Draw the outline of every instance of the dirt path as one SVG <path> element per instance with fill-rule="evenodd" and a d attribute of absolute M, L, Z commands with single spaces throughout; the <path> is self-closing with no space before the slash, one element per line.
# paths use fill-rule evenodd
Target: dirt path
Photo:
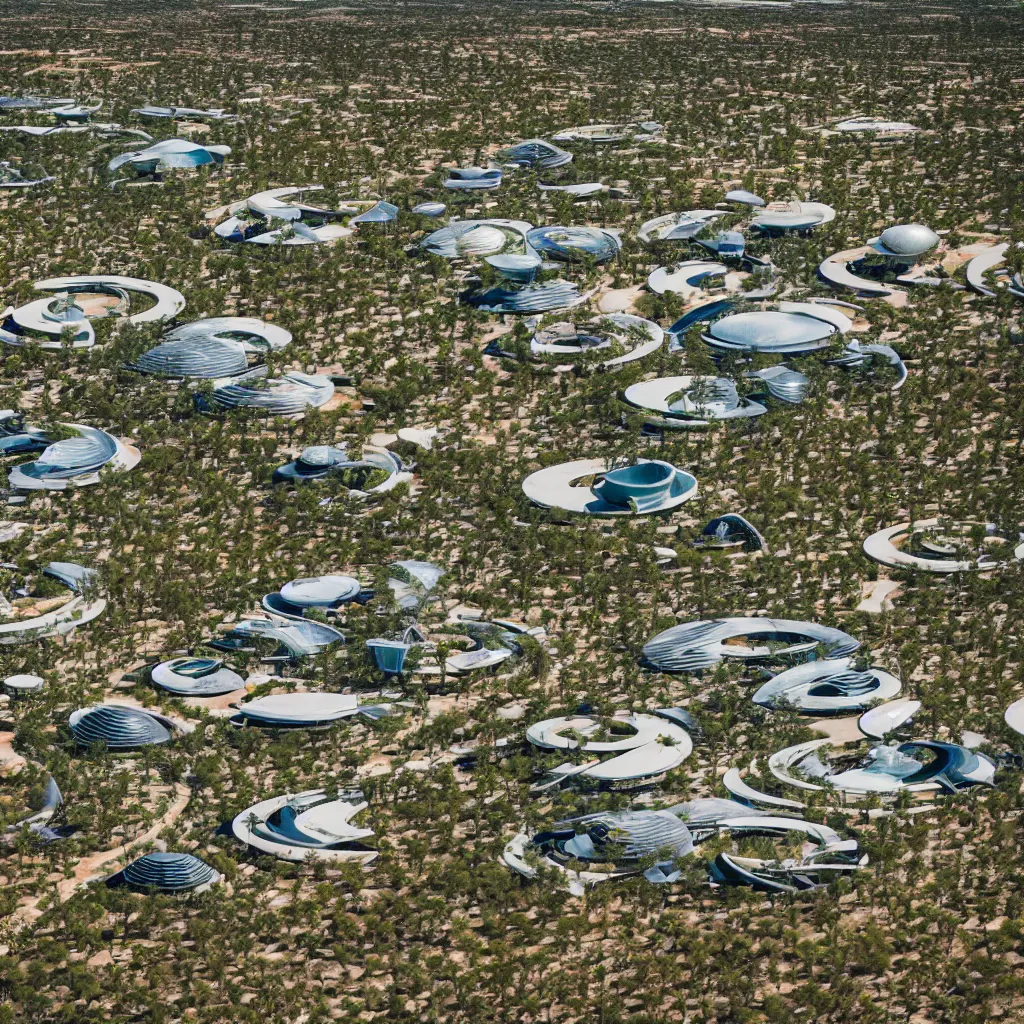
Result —
<path fill-rule="evenodd" d="M 87 856 L 77 863 L 72 878 L 63 878 L 56 886 L 59 902 L 66 902 L 80 886 L 107 873 L 109 863 L 126 856 L 131 850 L 154 840 L 164 828 L 176 821 L 188 804 L 191 792 L 185 784 L 177 783 L 175 787 L 176 798 L 169 808 L 147 831 L 123 845 Z M 18 908 L 11 918 L 11 930 L 16 932 L 30 924 L 42 914 L 38 907 L 41 896 Z"/>

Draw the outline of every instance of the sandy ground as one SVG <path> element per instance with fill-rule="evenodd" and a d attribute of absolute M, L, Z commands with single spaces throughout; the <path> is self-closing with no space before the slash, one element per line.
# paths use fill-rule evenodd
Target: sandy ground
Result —
<path fill-rule="evenodd" d="M 898 582 L 887 579 L 880 579 L 871 583 L 864 583 L 862 593 L 864 598 L 856 607 L 857 611 L 878 614 L 884 611 L 893 610 L 893 598 L 898 595 L 901 586 Z"/>
<path fill-rule="evenodd" d="M 13 732 L 0 732 L 0 774 L 17 773 L 26 763 L 25 759 L 13 749 L 12 743 L 15 735 Z"/>
<path fill-rule="evenodd" d="M 843 718 L 827 718 L 810 723 L 810 727 L 827 736 L 833 743 L 840 744 L 856 742 L 865 738 L 858 727 L 859 716 Z"/>
<path fill-rule="evenodd" d="M 608 313 L 627 312 L 631 310 L 634 304 L 643 292 L 644 284 L 638 284 L 627 288 L 607 291 L 598 299 L 598 307 L 601 312 Z"/>

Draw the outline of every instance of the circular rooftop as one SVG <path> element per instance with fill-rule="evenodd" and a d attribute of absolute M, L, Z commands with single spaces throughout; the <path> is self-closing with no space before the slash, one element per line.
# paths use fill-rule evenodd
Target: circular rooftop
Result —
<path fill-rule="evenodd" d="M 280 591 L 282 598 L 290 603 L 300 607 L 328 607 L 343 601 L 350 600 L 360 592 L 361 588 L 359 581 L 349 576 L 339 574 L 297 579 L 286 584 Z"/>
<path fill-rule="evenodd" d="M 879 251 L 901 256 L 919 256 L 932 249 L 940 242 L 939 236 L 927 226 L 915 223 L 893 226 L 883 231 L 876 241 L 875 246 Z"/>
<path fill-rule="evenodd" d="M 720 347 L 753 351 L 810 351 L 827 346 L 829 339 L 837 330 L 834 325 L 824 320 L 796 313 L 770 310 L 744 312 L 724 317 L 711 325 L 705 338 L 711 344 L 720 343 Z"/>
<path fill-rule="evenodd" d="M 16 674 L 4 679 L 3 686 L 6 692 L 13 696 L 21 696 L 39 692 L 44 689 L 45 683 L 41 677 L 31 674 Z"/>

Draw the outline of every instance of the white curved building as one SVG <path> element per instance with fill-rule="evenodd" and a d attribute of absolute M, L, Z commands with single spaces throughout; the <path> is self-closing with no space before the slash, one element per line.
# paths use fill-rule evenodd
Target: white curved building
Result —
<path fill-rule="evenodd" d="M 157 142 L 146 148 L 121 154 L 111 160 L 107 166 L 110 173 L 126 165 L 140 175 L 156 175 L 172 169 L 192 169 L 203 166 L 223 163 L 224 158 L 231 153 L 231 148 L 223 145 L 201 145 L 184 139 L 170 139 Z"/>
<path fill-rule="evenodd" d="M 303 862 L 309 859 L 331 862 L 353 862 L 368 864 L 377 859 L 378 853 L 364 844 L 375 836 L 373 830 L 353 825 L 351 820 L 368 806 L 360 794 L 346 798 L 330 799 L 324 789 L 274 797 L 260 802 L 239 813 L 232 822 L 232 832 L 240 842 L 258 851 L 290 862 Z"/>
<path fill-rule="evenodd" d="M 564 763 L 552 769 L 532 788 L 532 792 L 541 792 L 574 779 L 623 788 L 649 784 L 680 765 L 692 753 L 692 741 L 685 729 L 663 718 L 642 714 L 634 714 L 605 720 L 584 716 L 551 719 L 536 723 L 527 729 L 526 738 L 532 745 L 542 751 L 579 750 L 585 755 L 594 755 L 580 763 Z"/>
<path fill-rule="evenodd" d="M 176 696 L 187 697 L 209 697 L 221 695 L 243 689 L 245 684 L 241 676 L 223 665 L 222 660 L 205 658 L 181 657 L 159 663 L 151 670 L 150 677 L 155 686 Z"/>
<path fill-rule="evenodd" d="M 325 692 L 300 691 L 291 693 L 272 694 L 239 705 L 239 717 L 242 724 L 277 729 L 314 729 L 326 727 L 342 719 L 356 715 L 360 710 L 357 696 Z"/>
<path fill-rule="evenodd" d="M 6 601 L 7 607 L 0 606 L 0 645 L 15 645 L 52 637 L 70 634 L 74 629 L 95 619 L 106 609 L 106 599 L 96 594 L 96 572 L 75 563 L 51 562 L 42 569 L 43 574 L 63 584 L 69 592 L 62 598 L 58 599 L 40 597 L 33 602 L 33 586 L 26 580 L 20 588 L 26 592 L 28 601 L 22 600 L 14 604 Z M 29 679 L 28 675 L 10 678 Z"/>
<path fill-rule="evenodd" d="M 714 422 L 754 418 L 767 412 L 767 408 L 759 403 L 739 396 L 734 382 L 730 379 L 707 376 L 678 376 L 653 379 L 632 385 L 623 394 L 624 401 L 633 408 L 644 411 L 646 424 L 662 428 L 679 429 L 705 428 Z"/>
<path fill-rule="evenodd" d="M 704 230 L 715 220 L 723 216 L 722 211 L 714 210 L 695 209 L 689 211 L 664 214 L 649 220 L 642 224 L 638 231 L 638 238 L 647 245 L 662 242 L 671 242 L 688 241 Z"/>
<path fill-rule="evenodd" d="M 1024 559 L 1024 538 L 1003 537 L 994 525 L 975 522 L 950 521 L 933 518 L 899 524 L 874 533 L 863 542 L 863 550 L 870 558 L 887 566 L 940 574 L 974 571 L 990 571 Z M 977 545 L 975 534 L 981 531 L 981 545 Z"/>
<path fill-rule="evenodd" d="M 549 467 L 532 474 L 523 481 L 523 491 L 528 499 L 539 506 L 574 513 L 603 516 L 646 515 L 669 511 L 695 496 L 699 487 L 695 477 L 665 462 L 641 459 L 632 465 L 614 470 L 606 459 L 586 459 Z"/>
<path fill-rule="evenodd" d="M 816 660 L 792 667 L 776 675 L 757 690 L 752 698 L 754 703 L 771 708 L 788 705 L 805 714 L 840 714 L 863 710 L 880 701 L 887 701 L 899 695 L 903 686 L 899 679 L 885 671 L 874 667 L 860 669 L 853 658 Z"/>
<path fill-rule="evenodd" d="M 608 357 L 599 361 L 599 369 L 612 369 L 643 358 L 660 349 L 664 341 L 664 330 L 654 322 L 633 315 L 619 313 L 602 316 L 585 324 L 559 323 L 548 325 L 536 331 L 530 341 L 531 355 L 540 360 L 558 360 L 607 353 Z M 501 349 L 499 338 L 495 343 L 495 354 L 510 355 Z"/>
<path fill-rule="evenodd" d="M 9 487 L 18 490 L 50 490 L 57 491 L 100 483 L 100 471 L 105 469 L 115 472 L 127 472 L 139 463 L 141 455 L 138 449 L 99 429 L 79 424 L 62 424 L 73 436 L 49 443 L 34 461 L 12 467 L 8 472 Z M 20 435 L 31 438 L 42 435 Z"/>
<path fill-rule="evenodd" d="M 793 302 L 780 304 L 777 309 L 732 313 L 710 323 L 702 337 L 709 346 L 720 351 L 754 352 L 789 355 L 803 355 L 826 349 L 841 340 L 841 335 L 850 329 L 851 321 L 838 311 L 823 305 Z"/>

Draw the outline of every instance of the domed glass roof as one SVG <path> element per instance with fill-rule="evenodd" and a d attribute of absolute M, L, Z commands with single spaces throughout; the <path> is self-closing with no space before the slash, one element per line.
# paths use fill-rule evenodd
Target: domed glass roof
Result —
<path fill-rule="evenodd" d="M 175 852 L 157 852 L 144 855 L 131 863 L 123 871 L 124 882 L 132 887 L 144 889 L 153 888 L 166 892 L 177 892 L 189 890 L 216 881 L 219 876 L 215 870 L 199 858 L 191 854 Z"/>
<path fill-rule="evenodd" d="M 86 746 L 98 741 L 103 743 L 111 750 L 130 750 L 145 746 L 165 744 L 172 738 L 169 730 L 154 716 L 134 707 L 115 705 L 99 705 L 72 714 L 69 724 L 71 731 L 79 745 Z"/>
<path fill-rule="evenodd" d="M 713 323 L 705 337 L 713 344 L 720 341 L 723 347 L 767 351 L 789 351 L 812 350 L 826 346 L 830 337 L 837 329 L 826 321 L 795 313 L 770 310 L 745 312 L 727 316 Z"/>
<path fill-rule="evenodd" d="M 914 256 L 920 255 L 934 248 L 940 241 L 939 236 L 925 225 L 914 224 L 896 225 L 884 230 L 877 240 L 877 249 L 897 255 Z"/>
<path fill-rule="evenodd" d="M 505 234 L 500 228 L 490 225 L 479 225 L 469 230 L 457 240 L 457 248 L 460 253 L 466 255 L 485 255 L 500 252 L 508 242 Z"/>

